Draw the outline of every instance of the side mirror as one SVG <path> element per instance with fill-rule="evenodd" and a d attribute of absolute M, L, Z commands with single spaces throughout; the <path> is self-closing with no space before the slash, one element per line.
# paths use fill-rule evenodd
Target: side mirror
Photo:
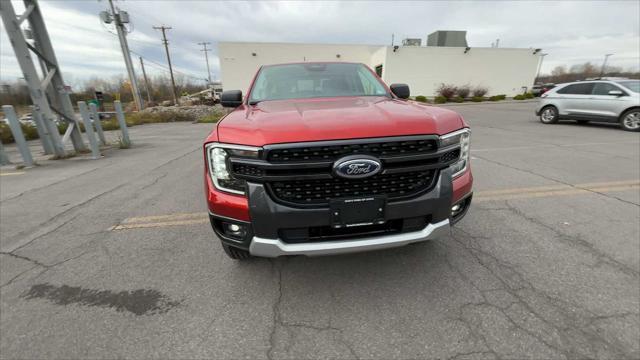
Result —
<path fill-rule="evenodd" d="M 242 104 L 242 90 L 228 90 L 230 91 L 225 91 L 221 93 L 220 100 L 220 104 L 224 107 L 236 108 Z"/>
<path fill-rule="evenodd" d="M 390 88 L 393 94 L 402 99 L 408 99 L 410 95 L 410 90 L 408 85 L 406 84 L 391 84 Z"/>
<path fill-rule="evenodd" d="M 622 96 L 625 94 L 622 91 L 618 90 L 612 90 L 608 92 L 608 95 L 618 96 Z"/>

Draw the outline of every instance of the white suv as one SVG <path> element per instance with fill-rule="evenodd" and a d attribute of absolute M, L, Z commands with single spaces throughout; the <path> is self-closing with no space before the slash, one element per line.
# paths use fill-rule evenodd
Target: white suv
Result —
<path fill-rule="evenodd" d="M 630 131 L 640 131 L 640 80 L 617 80 L 613 81 L 603 80 L 584 81 L 562 84 L 541 95 L 536 111 L 536 115 L 540 116 L 540 121 L 545 124 L 551 124 L 563 119 L 576 120 L 580 123 L 592 122 L 611 122 L 620 123 L 623 129 Z"/>

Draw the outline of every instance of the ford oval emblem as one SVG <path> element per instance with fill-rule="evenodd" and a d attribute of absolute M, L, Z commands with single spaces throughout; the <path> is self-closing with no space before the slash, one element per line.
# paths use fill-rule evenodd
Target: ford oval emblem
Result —
<path fill-rule="evenodd" d="M 335 162 L 333 168 L 334 174 L 340 177 L 349 179 L 364 178 L 372 176 L 378 173 L 382 170 L 382 165 L 380 161 L 374 157 L 362 155 L 355 155 L 342 158 Z"/>

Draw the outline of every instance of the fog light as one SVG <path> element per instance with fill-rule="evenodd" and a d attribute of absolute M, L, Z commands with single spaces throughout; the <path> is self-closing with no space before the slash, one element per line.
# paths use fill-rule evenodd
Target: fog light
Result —
<path fill-rule="evenodd" d="M 460 203 L 453 205 L 451 209 L 451 217 L 454 217 L 460 213 L 463 209 L 463 205 Z"/>
<path fill-rule="evenodd" d="M 223 222 L 223 230 L 225 235 L 235 238 L 239 238 L 240 239 L 244 238 L 245 234 L 246 234 L 245 227 L 241 225 Z"/>

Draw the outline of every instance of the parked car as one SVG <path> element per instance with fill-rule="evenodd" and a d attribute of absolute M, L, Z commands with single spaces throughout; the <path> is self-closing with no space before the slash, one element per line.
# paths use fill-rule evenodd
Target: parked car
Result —
<path fill-rule="evenodd" d="M 532 86 L 531 93 L 536 97 L 538 97 L 555 87 L 556 85 L 552 83 L 548 83 L 546 84 L 537 84 Z"/>
<path fill-rule="evenodd" d="M 619 123 L 623 129 L 630 131 L 640 131 L 640 80 L 607 80 L 574 82 L 560 85 L 542 95 L 536 109 L 536 114 L 540 117 L 540 121 L 545 124 L 552 124 L 564 119 L 576 120 L 580 123 L 595 122 L 602 122 Z"/>
<path fill-rule="evenodd" d="M 409 101 L 410 89 L 404 84 L 385 85 L 371 69 L 359 63 L 296 63 L 264 66 L 259 69 L 245 98 L 240 90 L 222 92 L 221 105 L 236 108 L 219 121 L 204 143 L 205 192 L 212 226 L 228 256 L 234 259 L 245 259 L 252 256 L 275 257 L 285 255 L 328 255 L 387 248 L 433 239 L 448 233 L 451 226 L 465 215 L 471 203 L 473 181 L 469 161 L 470 130 L 461 116 L 453 111 Z"/>

